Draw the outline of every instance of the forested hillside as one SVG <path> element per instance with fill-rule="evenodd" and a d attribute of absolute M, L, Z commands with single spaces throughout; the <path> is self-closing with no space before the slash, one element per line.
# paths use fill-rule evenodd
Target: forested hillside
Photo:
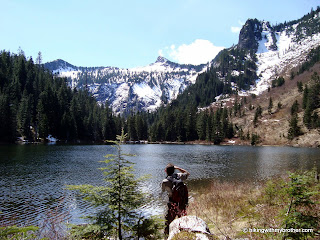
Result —
<path fill-rule="evenodd" d="M 232 138 L 238 144 L 253 144 L 315 146 L 320 146 L 320 136 L 317 132 L 320 128 L 319 110 L 320 106 L 320 46 L 311 50 L 306 57 L 306 61 L 299 66 L 288 70 L 290 76 L 285 78 L 281 75 L 272 81 L 269 89 L 259 96 L 253 94 L 246 96 L 239 96 L 236 91 L 231 88 L 228 82 L 219 81 L 215 74 L 210 74 L 212 68 L 199 76 L 195 85 L 191 86 L 181 95 L 169 105 L 161 108 L 153 114 L 152 123 L 149 132 L 151 141 L 190 141 L 203 140 L 217 144 Z M 200 106 L 207 106 L 211 104 L 203 104 L 200 99 L 205 96 L 204 86 L 208 86 L 207 92 L 212 94 L 212 98 L 227 93 L 228 98 L 208 107 L 200 108 Z"/>
<path fill-rule="evenodd" d="M 96 101 L 87 91 L 72 89 L 67 86 L 66 79 L 57 77 L 53 77 L 52 73 L 41 67 L 41 55 L 39 54 L 36 65 L 32 58 L 27 59 L 21 49 L 18 55 L 3 50 L 0 55 L 0 142 L 15 142 L 19 136 L 24 140 L 35 141 L 45 141 L 48 135 L 52 135 L 60 140 L 65 140 L 72 141 L 77 140 L 96 141 L 106 139 L 114 139 L 116 134 L 120 132 L 121 124 L 121 120 L 113 115 L 112 111 L 106 105 L 99 106 Z"/>
<path fill-rule="evenodd" d="M 249 19 L 244 26 L 239 35 L 239 43 L 231 48 L 221 51 L 216 58 L 212 61 L 211 66 L 207 71 L 199 75 L 194 85 L 190 86 L 166 107 L 162 107 L 155 113 L 154 121 L 150 129 L 150 138 L 154 141 L 183 141 L 206 140 L 217 144 L 228 138 L 236 137 L 252 144 L 263 143 L 272 144 L 272 135 L 268 141 L 264 143 L 263 132 L 270 129 L 259 128 L 258 124 L 262 125 L 269 120 L 263 118 L 279 112 L 285 115 L 281 126 L 274 131 L 283 132 L 281 144 L 293 144 L 289 142 L 308 132 L 300 130 L 305 126 L 309 129 L 314 128 L 319 128 L 318 111 L 319 104 L 318 79 L 317 71 L 311 76 L 305 73 L 319 61 L 318 35 L 320 31 L 319 26 L 319 20 L 320 8 L 316 8 L 298 20 L 273 26 L 266 22 L 255 19 Z M 304 98 L 310 102 L 310 108 L 304 99 L 304 105 L 299 110 L 300 120 L 296 114 L 291 115 L 286 113 L 294 101 L 300 101 L 300 96 L 295 94 L 296 86 L 291 83 L 300 80 L 300 89 L 304 89 Z M 264 84 L 265 93 L 258 97 L 250 89 L 256 89 L 259 81 Z M 285 95 L 274 95 L 270 88 L 281 88 L 286 90 Z M 286 96 L 290 96 L 291 103 L 281 103 Z M 298 47 L 307 44 L 297 51 L 294 46 Z M 223 98 L 229 99 L 227 106 Z M 268 54 L 273 58 L 268 58 L 263 55 Z M 281 65 L 271 63 L 279 61 Z M 277 101 L 278 109 L 274 109 Z M 283 48 L 284 43 L 289 48 Z M 274 61 L 274 57 L 281 60 Z M 263 67 L 264 60 L 267 67 Z M 307 93 L 312 92 L 312 97 Z"/>
<path fill-rule="evenodd" d="M 205 140 L 218 144 L 226 138 L 232 138 L 234 135 L 234 127 L 230 118 L 233 109 L 221 108 L 217 110 L 210 109 L 200 110 L 200 108 L 206 107 L 215 102 L 218 96 L 234 94 L 240 89 L 249 89 L 257 78 L 256 73 L 256 56 L 252 50 L 242 49 L 236 46 L 234 46 L 229 49 L 222 50 L 213 61 L 211 66 L 206 72 L 199 74 L 195 83 L 188 88 L 166 107 L 161 107 L 155 114 L 154 121 L 150 129 L 150 139 L 153 141 L 186 141 Z"/>

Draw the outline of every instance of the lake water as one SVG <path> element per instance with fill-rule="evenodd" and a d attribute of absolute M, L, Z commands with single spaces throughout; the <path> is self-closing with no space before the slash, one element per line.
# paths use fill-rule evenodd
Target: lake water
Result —
<path fill-rule="evenodd" d="M 8 146 L 0 146 L 0 225 L 9 224 L 35 224 L 53 217 L 62 220 L 74 223 L 81 223 L 85 221 L 79 217 L 94 211 L 87 203 L 80 201 L 74 193 L 63 188 L 67 185 L 78 184 L 88 184 L 99 185 L 104 184 L 102 172 L 97 168 L 105 166 L 100 162 L 106 154 L 114 153 L 114 148 L 107 145 L 12 145 Z M 144 190 L 151 193 L 155 198 L 150 209 L 144 211 L 149 212 L 151 208 L 153 213 L 162 213 L 165 205 L 165 197 L 160 195 L 160 183 L 165 176 L 164 167 L 170 162 L 188 170 L 191 174 L 187 184 L 190 191 L 211 181 L 219 180 L 224 181 L 259 181 L 273 176 L 282 174 L 289 170 L 302 170 L 311 169 L 315 164 L 320 170 L 320 149 L 281 147 L 220 146 L 192 145 L 185 145 L 148 144 L 144 145 L 122 145 L 123 152 L 137 155 L 128 159 L 135 163 L 136 176 L 150 174 L 151 178 L 141 186 Z"/>

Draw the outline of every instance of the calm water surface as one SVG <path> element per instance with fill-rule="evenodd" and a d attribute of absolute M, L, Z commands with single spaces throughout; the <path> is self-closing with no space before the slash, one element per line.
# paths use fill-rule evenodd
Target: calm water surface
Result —
<path fill-rule="evenodd" d="M 8 146 L 0 146 L 0 224 L 36 224 L 53 216 L 74 223 L 81 223 L 85 221 L 79 217 L 94 211 L 87 203 L 80 201 L 74 193 L 64 189 L 65 185 L 76 184 L 88 184 L 99 185 L 104 184 L 102 172 L 97 168 L 104 166 L 99 161 L 103 160 L 105 155 L 114 152 L 114 147 L 103 145 L 12 145 Z M 160 184 L 165 175 L 164 168 L 169 161 L 190 171 L 191 175 L 188 184 L 191 191 L 199 186 L 214 180 L 231 181 L 258 181 L 266 178 L 284 173 L 289 170 L 303 169 L 301 170 L 311 169 L 315 164 L 320 170 L 320 149 L 281 147 L 216 146 L 192 145 L 167 145 L 163 144 L 155 145 L 122 145 L 125 153 L 135 154 L 136 156 L 129 159 L 136 164 L 135 169 L 137 176 L 150 174 L 152 178 L 143 184 L 142 188 L 146 191 L 152 193 L 155 198 L 150 209 L 145 209 L 146 213 L 152 209 L 154 213 L 162 213 L 165 200 L 160 194 Z"/>

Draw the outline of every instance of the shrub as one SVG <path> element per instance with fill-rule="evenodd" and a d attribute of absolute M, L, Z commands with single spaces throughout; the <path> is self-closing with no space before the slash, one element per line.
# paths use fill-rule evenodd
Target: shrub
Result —
<path fill-rule="evenodd" d="M 5 240 L 17 240 L 34 239 L 36 238 L 36 234 L 35 234 L 38 229 L 38 227 L 32 226 L 23 227 L 19 227 L 14 225 L 15 226 L 0 227 L 0 239 Z"/>

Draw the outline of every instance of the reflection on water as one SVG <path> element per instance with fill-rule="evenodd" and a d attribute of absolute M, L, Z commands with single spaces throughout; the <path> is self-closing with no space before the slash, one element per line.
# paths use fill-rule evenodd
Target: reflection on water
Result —
<path fill-rule="evenodd" d="M 26 145 L 20 146 L 12 145 L 10 146 L 0 146 L 0 213 L 0 224 L 34 224 L 48 217 L 52 212 L 74 223 L 80 223 L 84 221 L 78 218 L 82 215 L 94 211 L 87 203 L 82 202 L 71 192 L 64 189 L 64 185 L 81 184 L 88 184 L 99 185 L 104 184 L 102 173 L 97 169 L 104 165 L 98 161 L 103 160 L 103 156 L 109 153 L 114 153 L 114 147 L 102 145 Z M 151 193 L 156 199 L 152 201 L 152 206 L 145 211 L 155 210 L 162 211 L 164 204 L 164 198 L 159 199 L 160 191 L 160 184 L 165 175 L 164 168 L 167 163 L 171 162 L 190 171 L 189 189 L 195 188 L 215 179 L 226 181 L 256 181 L 297 169 L 310 169 L 316 164 L 320 170 L 320 150 L 316 149 L 281 147 L 260 147 L 226 146 L 180 145 L 167 145 L 163 144 L 155 145 L 122 145 L 125 153 L 136 154 L 129 160 L 135 163 L 135 170 L 137 177 L 148 173 L 152 177 L 142 185 L 142 189 Z"/>

